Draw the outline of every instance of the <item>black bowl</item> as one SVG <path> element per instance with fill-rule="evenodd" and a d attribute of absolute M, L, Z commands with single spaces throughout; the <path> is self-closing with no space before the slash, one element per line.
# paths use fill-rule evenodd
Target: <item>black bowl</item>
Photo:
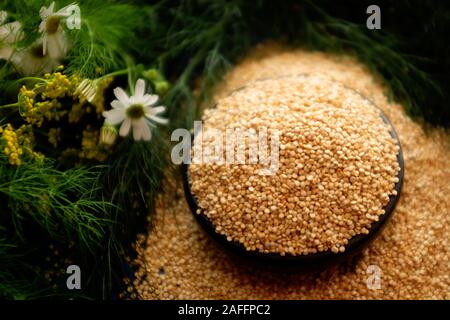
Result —
<path fill-rule="evenodd" d="M 399 182 L 394 185 L 398 195 L 391 195 L 384 214 L 380 216 L 379 220 L 372 224 L 368 234 L 357 235 L 350 239 L 345 248 L 345 252 L 334 253 L 330 251 L 319 252 L 314 254 L 302 255 L 293 255 L 287 254 L 283 256 L 275 253 L 264 253 L 257 251 L 248 251 L 241 243 L 234 241 L 227 241 L 226 236 L 216 232 L 213 224 L 204 213 L 197 214 L 199 207 L 190 187 L 188 172 L 189 164 L 181 164 L 184 190 L 186 198 L 189 206 L 197 221 L 210 236 L 226 248 L 242 257 L 247 258 L 253 261 L 258 261 L 271 264 L 272 265 L 319 266 L 342 261 L 350 258 L 361 252 L 381 231 L 393 213 L 402 189 L 404 173 L 404 162 L 401 145 L 396 132 L 392 125 L 386 116 L 380 110 L 380 114 L 384 122 L 390 125 L 391 129 L 391 136 L 397 141 L 399 148 L 397 158 L 400 168 L 398 175 Z"/>

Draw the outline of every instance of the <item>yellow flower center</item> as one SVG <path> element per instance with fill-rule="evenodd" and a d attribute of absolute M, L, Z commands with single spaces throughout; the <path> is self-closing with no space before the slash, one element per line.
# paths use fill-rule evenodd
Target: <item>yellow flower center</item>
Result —
<path fill-rule="evenodd" d="M 56 16 L 51 16 L 47 18 L 46 25 L 46 29 L 47 33 L 51 35 L 56 33 L 59 27 L 60 21 L 60 17 Z"/>
<path fill-rule="evenodd" d="M 127 108 L 126 113 L 127 116 L 132 119 L 138 119 L 142 118 L 145 114 L 144 110 L 144 106 L 141 104 L 134 104 Z"/>

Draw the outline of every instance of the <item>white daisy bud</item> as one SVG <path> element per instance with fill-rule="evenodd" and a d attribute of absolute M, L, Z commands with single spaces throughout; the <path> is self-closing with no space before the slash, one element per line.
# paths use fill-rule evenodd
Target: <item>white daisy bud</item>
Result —
<path fill-rule="evenodd" d="M 102 127 L 100 131 L 100 143 L 110 146 L 114 144 L 117 137 L 117 130 L 114 126 L 108 125 L 110 124 L 105 123 Z"/>
<path fill-rule="evenodd" d="M 88 79 L 84 79 L 78 86 L 75 92 L 75 95 L 77 95 L 86 100 L 90 103 L 94 100 L 97 92 L 97 85 L 95 81 Z"/>

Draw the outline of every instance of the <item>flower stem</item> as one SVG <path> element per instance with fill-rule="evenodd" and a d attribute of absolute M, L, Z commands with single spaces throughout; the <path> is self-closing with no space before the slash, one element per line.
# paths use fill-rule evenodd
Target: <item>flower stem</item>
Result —
<path fill-rule="evenodd" d="M 19 106 L 19 103 L 17 102 L 15 103 L 13 103 L 0 106 L 0 109 L 4 109 L 8 108 L 17 107 Z"/>
<path fill-rule="evenodd" d="M 98 80 L 102 80 L 109 77 L 112 77 L 120 75 L 124 75 L 128 73 L 128 68 L 124 69 L 112 72 L 108 74 L 102 76 L 96 79 Z"/>
<path fill-rule="evenodd" d="M 18 79 L 17 82 L 20 82 L 32 80 L 39 82 L 41 81 L 42 82 L 46 82 L 47 80 L 42 78 L 36 77 L 25 77 Z"/>
<path fill-rule="evenodd" d="M 128 75 L 128 84 L 131 95 L 134 95 L 134 82 L 136 81 L 135 76 L 135 65 L 133 62 L 131 57 L 127 55 L 125 57 L 124 56 L 127 67 Z"/>

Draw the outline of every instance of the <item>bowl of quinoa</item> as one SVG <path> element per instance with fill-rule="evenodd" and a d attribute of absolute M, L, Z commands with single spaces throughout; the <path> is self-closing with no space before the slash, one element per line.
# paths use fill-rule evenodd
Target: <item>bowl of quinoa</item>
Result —
<path fill-rule="evenodd" d="M 192 145 L 208 148 L 213 141 L 206 138 L 205 132 L 216 130 L 223 132 L 230 128 L 258 132 L 263 128 L 269 138 L 273 132 L 278 132 L 278 165 L 275 173 L 270 175 L 259 173 L 267 166 L 262 163 L 195 162 L 183 166 L 184 187 L 187 200 L 198 221 L 212 236 L 226 247 L 249 257 L 277 261 L 321 262 L 355 254 L 368 244 L 380 231 L 392 214 L 400 193 L 403 179 L 403 158 L 399 140 L 388 119 L 371 101 L 356 91 L 320 75 L 299 74 L 277 78 L 261 79 L 250 83 L 218 101 L 215 107 L 205 111 L 202 121 L 202 131 L 194 136 Z M 246 156 L 252 146 L 249 142 L 244 147 Z M 225 150 L 228 142 L 225 138 L 223 145 Z"/>

